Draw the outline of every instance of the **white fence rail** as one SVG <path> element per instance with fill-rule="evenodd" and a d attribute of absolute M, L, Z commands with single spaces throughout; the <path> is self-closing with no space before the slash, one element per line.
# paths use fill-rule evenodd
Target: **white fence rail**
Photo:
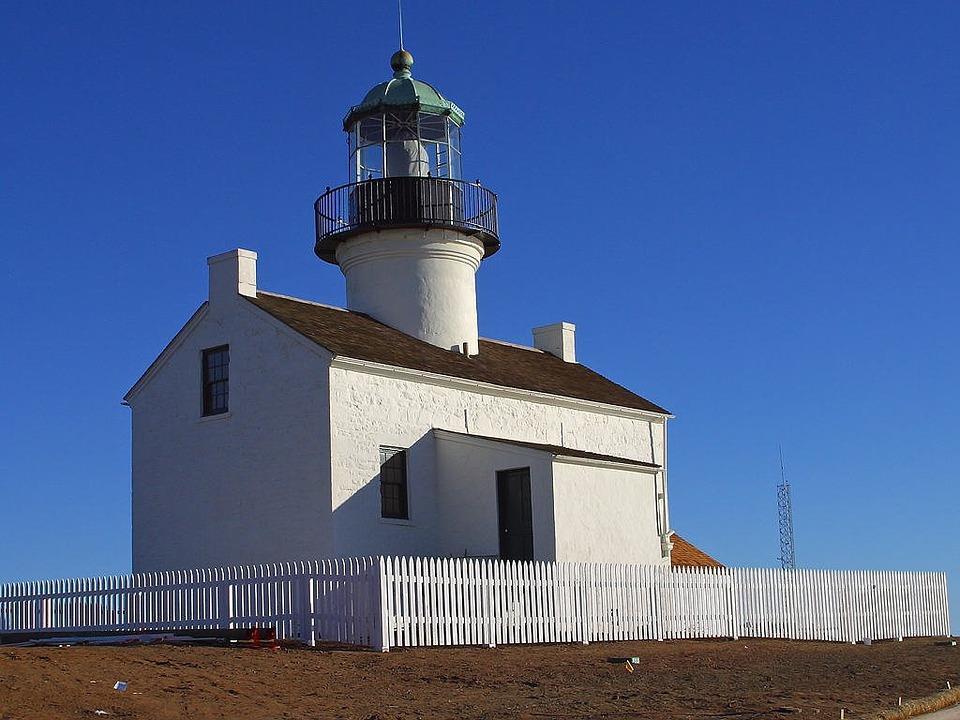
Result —
<path fill-rule="evenodd" d="M 334 641 L 385 649 L 389 647 L 725 637 L 759 637 L 843 641 L 949 635 L 946 577 L 943 573 L 661 567 L 572 563 L 515 562 L 477 559 L 379 557 L 12 584 L 0 586 L 0 633 L 110 631 L 126 632 L 274 626 L 279 637 L 311 643 Z"/>

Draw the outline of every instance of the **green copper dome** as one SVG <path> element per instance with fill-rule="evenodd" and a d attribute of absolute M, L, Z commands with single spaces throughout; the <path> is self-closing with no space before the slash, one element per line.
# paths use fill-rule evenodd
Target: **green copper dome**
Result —
<path fill-rule="evenodd" d="M 458 125 L 462 126 L 465 118 L 463 111 L 453 102 L 444 98 L 438 90 L 429 84 L 415 79 L 410 75 L 414 57 L 408 52 L 400 49 L 391 59 L 391 68 L 395 71 L 392 79 L 377 85 L 368 92 L 360 104 L 352 107 L 344 120 L 344 129 L 348 130 L 359 119 L 369 115 L 399 110 L 415 110 L 427 113 L 451 117 Z"/>

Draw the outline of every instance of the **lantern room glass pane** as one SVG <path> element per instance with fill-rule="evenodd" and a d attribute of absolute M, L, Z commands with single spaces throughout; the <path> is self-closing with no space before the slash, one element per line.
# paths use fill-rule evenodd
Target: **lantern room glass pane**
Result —
<path fill-rule="evenodd" d="M 357 150 L 357 132 L 358 128 L 356 123 L 347 134 L 348 148 L 348 156 L 352 158 Z"/>
<path fill-rule="evenodd" d="M 449 143 L 452 149 L 459 153 L 461 148 L 461 136 L 460 138 L 461 130 L 460 128 L 456 123 L 451 120 L 448 125 L 449 129 Z"/>
<path fill-rule="evenodd" d="M 436 150 L 435 157 L 431 158 L 433 162 L 431 168 L 432 174 L 437 177 L 451 177 L 450 173 L 449 154 L 449 146 L 444 143 L 438 143 L 434 146 Z"/>
<path fill-rule="evenodd" d="M 383 116 L 376 116 L 363 119 L 357 125 L 359 132 L 359 145 L 378 144 L 383 142 Z"/>
<path fill-rule="evenodd" d="M 418 113 L 414 112 L 400 112 L 398 113 L 387 113 L 384 117 L 385 138 L 387 142 L 416 140 L 418 137 Z"/>
<path fill-rule="evenodd" d="M 421 139 L 442 142 L 446 142 L 447 138 L 447 117 L 440 115 L 435 115 L 421 112 L 419 115 L 419 134 Z"/>
<path fill-rule="evenodd" d="M 360 149 L 359 154 L 359 176 L 356 181 L 361 181 L 376 178 L 383 177 L 383 145 L 369 145 Z"/>
<path fill-rule="evenodd" d="M 423 144 L 414 139 L 386 143 L 386 175 L 390 177 L 427 177 L 430 168 L 428 155 Z"/>
<path fill-rule="evenodd" d="M 461 164 L 461 153 L 451 147 L 449 152 L 450 156 L 449 162 L 450 164 L 450 172 L 449 177 L 456 179 L 462 179 Z"/>

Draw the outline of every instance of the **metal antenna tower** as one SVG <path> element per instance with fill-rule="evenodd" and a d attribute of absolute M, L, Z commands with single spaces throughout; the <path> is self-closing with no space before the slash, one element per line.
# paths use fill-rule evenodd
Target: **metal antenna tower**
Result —
<path fill-rule="evenodd" d="M 778 505 L 778 516 L 780 547 L 780 564 L 783 569 L 795 569 L 796 567 L 791 492 L 790 485 L 785 476 L 783 461 L 782 446 L 778 446 L 780 456 L 781 482 L 777 485 Z"/>

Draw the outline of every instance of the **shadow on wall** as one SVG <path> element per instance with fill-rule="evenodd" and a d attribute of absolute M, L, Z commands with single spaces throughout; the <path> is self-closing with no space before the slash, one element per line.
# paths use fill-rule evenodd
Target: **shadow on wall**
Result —
<path fill-rule="evenodd" d="M 432 435 L 428 433 L 406 448 L 408 519 L 382 518 L 381 510 L 380 446 L 372 446 L 363 466 L 354 471 L 361 479 L 345 476 L 342 468 L 339 478 L 335 470 L 333 481 L 357 486 L 356 490 L 334 510 L 332 519 L 334 555 L 339 557 L 377 555 L 436 555 L 439 542 L 435 448 Z M 402 448 L 400 443 L 383 447 Z"/>
<path fill-rule="evenodd" d="M 455 440 L 439 438 L 434 431 L 428 431 L 407 449 L 408 520 L 381 517 L 380 447 L 370 448 L 366 465 L 358 470 L 358 478 L 342 477 L 334 480 L 357 488 L 333 513 L 335 555 L 341 556 L 391 554 L 461 557 L 498 557 L 500 552 L 497 477 L 499 471 L 529 468 L 530 480 L 534 559 L 556 560 L 553 458 L 545 452 L 461 436 Z"/>

